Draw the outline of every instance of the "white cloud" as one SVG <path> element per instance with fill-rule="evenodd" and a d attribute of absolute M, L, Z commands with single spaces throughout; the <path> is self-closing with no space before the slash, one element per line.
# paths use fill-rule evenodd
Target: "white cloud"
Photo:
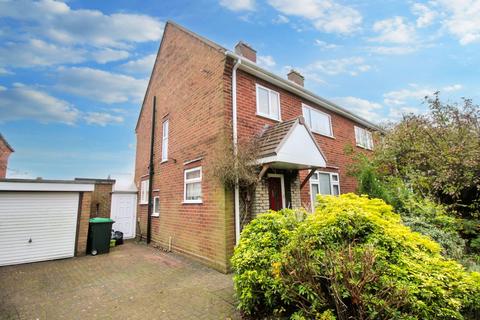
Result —
<path fill-rule="evenodd" d="M 446 18 L 442 21 L 444 25 L 450 33 L 459 39 L 460 44 L 465 45 L 480 41 L 480 1 L 476 0 L 458 0 L 454 1 L 450 0 L 439 0 L 435 2 L 443 9 Z"/>
<path fill-rule="evenodd" d="M 103 64 L 114 61 L 123 60 L 129 57 L 129 53 L 128 51 L 120 50 L 116 50 L 108 48 L 101 50 L 92 52 L 92 56 L 94 60 L 102 64 Z"/>
<path fill-rule="evenodd" d="M 334 33 L 347 34 L 358 30 L 362 21 L 362 15 L 355 9 L 351 7 L 339 4 L 332 0 L 298 0 L 294 1 L 288 0 L 268 0 L 269 4 L 284 15 L 288 15 L 301 17 L 310 20 L 317 30 L 329 33 Z"/>
<path fill-rule="evenodd" d="M 396 16 L 392 18 L 378 21 L 374 23 L 373 27 L 373 31 L 378 33 L 378 36 L 374 37 L 370 39 L 371 41 L 392 43 L 399 44 L 406 44 L 411 43 L 415 40 L 416 36 L 415 27 L 407 22 L 405 22 L 403 17 Z"/>
<path fill-rule="evenodd" d="M 414 3 L 411 8 L 413 14 L 419 17 L 417 18 L 416 22 L 416 26 L 420 28 L 425 27 L 431 25 L 436 18 L 437 16 L 437 12 L 426 5 L 421 3 Z"/>
<path fill-rule="evenodd" d="M 86 67 L 81 67 L 63 68 L 58 68 L 58 81 L 57 88 L 69 93 L 106 103 L 135 102 L 140 102 L 143 98 L 147 85 L 147 79 L 138 79 L 124 75 Z"/>
<path fill-rule="evenodd" d="M 367 49 L 372 52 L 375 53 L 385 55 L 400 55 L 409 54 L 414 52 L 418 50 L 418 47 L 414 46 L 376 46 L 372 47 L 368 47 Z"/>
<path fill-rule="evenodd" d="M 337 48 L 341 46 L 335 44 L 326 42 L 318 39 L 316 39 L 314 43 L 317 47 L 318 46 L 323 49 L 326 50 L 336 49 Z"/>
<path fill-rule="evenodd" d="M 220 0 L 220 5 L 230 10 L 235 11 L 251 11 L 255 10 L 255 0 Z"/>
<path fill-rule="evenodd" d="M 129 73 L 136 74 L 148 74 L 152 71 L 156 57 L 156 54 L 150 54 L 152 55 L 148 55 L 136 60 L 131 60 L 126 63 L 121 65 L 121 69 Z"/>
<path fill-rule="evenodd" d="M 2 47 L 0 47 L 0 65 L 14 67 L 48 66 L 69 63 L 79 63 L 85 61 L 85 51 L 81 49 L 75 49 L 67 47 L 62 47 L 37 39 L 32 39 L 26 42 L 17 43 L 9 42 Z"/>
<path fill-rule="evenodd" d="M 107 113 L 103 112 L 87 112 L 83 117 L 87 124 L 95 124 L 103 127 L 109 124 L 116 123 L 122 123 L 124 120 L 124 118 L 120 116 Z"/>
<path fill-rule="evenodd" d="M 285 24 L 289 22 L 290 21 L 286 16 L 282 15 L 278 15 L 272 22 L 275 24 Z"/>
<path fill-rule="evenodd" d="M 98 10 L 78 9 L 80 10 L 71 9 L 67 3 L 51 0 L 30 1 L 26 0 L 5 0 L 0 2 L 0 17 L 4 17 L 31 22 L 33 25 L 28 27 L 29 33 L 34 33 L 64 44 L 85 44 L 90 46 L 127 47 L 132 43 L 137 43 L 151 41 L 158 41 L 162 36 L 164 24 L 155 18 L 147 15 L 122 13 L 105 14 Z"/>
<path fill-rule="evenodd" d="M 383 107 L 381 104 L 373 102 L 363 99 L 356 97 L 348 96 L 346 97 L 341 97 L 332 99 L 333 101 L 346 108 L 361 116 L 362 117 L 371 121 L 379 121 L 383 120 L 380 111 L 382 111 Z"/>
<path fill-rule="evenodd" d="M 447 86 L 442 89 L 442 91 L 449 92 L 457 91 L 462 89 L 463 87 L 463 86 L 459 84 L 455 84 L 453 85 Z"/>
<path fill-rule="evenodd" d="M 355 76 L 360 73 L 365 72 L 371 69 L 371 66 L 366 63 L 363 58 L 359 57 L 349 57 L 351 58 L 346 58 L 326 60 L 320 60 L 313 63 L 309 65 L 304 70 L 309 73 L 318 73 L 328 75 L 351 74 L 349 75 Z"/>
<path fill-rule="evenodd" d="M 68 124 L 74 124 L 78 119 L 80 114 L 79 110 L 66 101 L 54 97 L 40 90 L 20 84 L 15 84 L 10 88 L 3 87 L 0 91 L 0 122 L 27 118 L 34 119 L 42 123 L 57 122 Z"/>
<path fill-rule="evenodd" d="M 269 55 L 265 56 L 258 56 L 257 59 L 257 63 L 261 66 L 265 67 L 266 68 L 271 68 L 275 66 L 276 64 L 276 63 L 273 57 Z"/>
<path fill-rule="evenodd" d="M 14 74 L 14 73 L 2 67 L 0 67 L 0 76 L 6 75 L 10 75 Z"/>

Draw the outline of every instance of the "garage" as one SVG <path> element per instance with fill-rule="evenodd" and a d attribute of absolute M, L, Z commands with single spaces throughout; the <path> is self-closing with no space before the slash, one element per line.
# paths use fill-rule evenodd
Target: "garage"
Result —
<path fill-rule="evenodd" d="M 0 266 L 34 262 L 73 257 L 77 251 L 84 250 L 90 210 L 81 210 L 89 207 L 89 198 L 94 188 L 93 184 L 80 183 L 73 181 L 37 180 L 6 179 L 0 181 Z"/>

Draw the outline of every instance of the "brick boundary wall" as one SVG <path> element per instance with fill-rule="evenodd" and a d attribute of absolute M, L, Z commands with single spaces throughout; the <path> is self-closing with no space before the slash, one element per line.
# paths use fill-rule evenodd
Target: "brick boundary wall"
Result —
<path fill-rule="evenodd" d="M 82 256 L 86 255 L 88 234 L 89 223 L 92 192 L 81 192 L 79 196 L 79 209 L 77 221 L 77 230 L 75 248 L 75 256 Z"/>

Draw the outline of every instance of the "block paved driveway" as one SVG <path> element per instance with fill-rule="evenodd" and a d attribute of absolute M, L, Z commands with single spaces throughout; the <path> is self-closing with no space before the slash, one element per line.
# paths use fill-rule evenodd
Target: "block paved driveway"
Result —
<path fill-rule="evenodd" d="M 0 319 L 181 319 L 241 319 L 234 306 L 232 275 L 225 275 L 180 256 L 131 242 L 112 249 L 109 254 L 99 255 L 13 266 L 0 267 Z"/>

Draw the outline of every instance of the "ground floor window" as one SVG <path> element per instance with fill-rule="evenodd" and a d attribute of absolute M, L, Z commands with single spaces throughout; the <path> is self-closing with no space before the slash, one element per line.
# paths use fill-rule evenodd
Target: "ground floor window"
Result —
<path fill-rule="evenodd" d="M 185 170 L 184 183 L 184 203 L 202 203 L 202 167 L 197 167 L 191 169 Z"/>
<path fill-rule="evenodd" d="M 317 194 L 330 195 L 339 195 L 340 193 L 339 177 L 338 173 L 320 172 L 315 172 L 310 179 L 310 184 L 311 196 L 312 208 L 313 208 Z"/>
<path fill-rule="evenodd" d="M 157 196 L 153 198 L 153 207 L 152 216 L 154 216 L 158 217 L 160 213 L 160 206 L 159 197 Z"/>

